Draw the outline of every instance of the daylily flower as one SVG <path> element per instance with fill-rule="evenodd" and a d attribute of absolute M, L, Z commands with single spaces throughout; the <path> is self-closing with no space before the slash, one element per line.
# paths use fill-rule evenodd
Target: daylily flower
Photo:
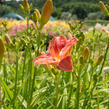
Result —
<path fill-rule="evenodd" d="M 54 37 L 51 41 L 49 45 L 48 52 L 49 53 L 45 53 L 40 56 L 36 57 L 34 61 L 34 64 L 45 64 L 52 65 L 56 65 L 58 69 L 65 71 L 73 71 L 72 64 L 72 60 L 70 52 L 71 52 L 72 48 L 73 45 L 77 42 L 77 38 L 74 37 L 68 40 L 67 40 L 65 36 L 57 36 L 59 37 Z"/>

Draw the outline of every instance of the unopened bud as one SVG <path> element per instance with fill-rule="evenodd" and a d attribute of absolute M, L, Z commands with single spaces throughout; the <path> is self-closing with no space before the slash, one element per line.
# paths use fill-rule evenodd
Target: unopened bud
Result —
<path fill-rule="evenodd" d="M 84 50 L 83 55 L 85 61 L 88 59 L 89 55 L 89 48 L 87 46 Z"/>
<path fill-rule="evenodd" d="M 108 10 L 109 10 L 109 6 L 107 4 L 105 5 Z"/>
<path fill-rule="evenodd" d="M 7 43 L 7 44 L 11 44 L 12 42 L 12 41 L 8 34 L 5 35 L 5 39 Z"/>
<path fill-rule="evenodd" d="M 33 6 L 32 4 L 32 2 L 29 7 L 31 10 Z"/>
<path fill-rule="evenodd" d="M 29 9 L 29 5 L 28 0 L 24 0 L 23 4 L 24 10 L 28 11 L 27 10 Z"/>
<path fill-rule="evenodd" d="M 46 0 L 46 4 L 45 2 L 44 6 L 42 10 L 41 17 L 41 24 L 42 26 L 47 23 L 51 16 L 52 11 L 53 9 L 53 5 L 52 0 Z"/>
<path fill-rule="evenodd" d="M 68 39 L 72 39 L 72 35 L 69 31 L 67 35 Z"/>
<path fill-rule="evenodd" d="M 79 58 L 80 62 L 80 64 L 84 65 L 82 64 L 84 64 L 84 60 L 83 56 L 80 56 L 80 60 Z"/>
<path fill-rule="evenodd" d="M 98 2 L 100 3 L 101 10 L 107 15 L 109 16 L 108 9 L 107 8 L 102 1 Z"/>
<path fill-rule="evenodd" d="M 36 9 L 33 14 L 32 18 L 35 23 L 40 20 L 41 16 L 39 11 L 40 10 Z"/>
<path fill-rule="evenodd" d="M 0 37 L 0 61 L 2 61 L 2 59 L 6 50 L 4 42 Z"/>
<path fill-rule="evenodd" d="M 96 65 L 102 64 L 101 63 L 103 59 L 104 55 L 100 55 L 97 61 Z"/>
<path fill-rule="evenodd" d="M 24 8 L 22 4 L 20 4 L 20 7 L 23 12 L 24 10 Z"/>

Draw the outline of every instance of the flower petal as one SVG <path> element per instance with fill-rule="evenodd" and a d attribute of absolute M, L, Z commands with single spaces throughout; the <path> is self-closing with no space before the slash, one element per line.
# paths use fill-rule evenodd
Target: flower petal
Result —
<path fill-rule="evenodd" d="M 72 65 L 72 61 L 71 56 L 67 56 L 67 57 L 60 61 L 60 62 L 57 66 L 58 69 L 65 71 L 73 71 Z"/>
<path fill-rule="evenodd" d="M 63 47 L 65 47 L 67 40 L 65 36 L 60 36 L 58 37 L 54 37 L 51 41 L 49 45 L 49 50 L 50 54 L 54 57 L 59 57 L 59 53 Z"/>
<path fill-rule="evenodd" d="M 73 45 L 77 42 L 77 37 L 76 39 L 75 37 L 71 39 L 67 41 L 67 42 L 64 48 L 61 49 L 63 50 L 61 50 L 59 55 L 61 58 L 62 59 L 67 56 L 69 56 Z"/>
<path fill-rule="evenodd" d="M 49 54 L 51 53 L 48 53 L 44 54 L 35 58 L 34 63 L 34 64 L 38 65 L 36 64 L 48 64 L 57 65 L 59 63 Z"/>

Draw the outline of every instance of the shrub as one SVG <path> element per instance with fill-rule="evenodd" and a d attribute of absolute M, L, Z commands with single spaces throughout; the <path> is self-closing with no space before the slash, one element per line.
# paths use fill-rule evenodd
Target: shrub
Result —
<path fill-rule="evenodd" d="M 91 20 L 98 20 L 100 19 L 105 20 L 106 18 L 106 16 L 101 12 L 92 12 L 94 13 L 89 13 L 86 19 Z"/>
<path fill-rule="evenodd" d="M 0 3 L 0 16 L 2 16 L 7 13 L 13 12 L 13 9 L 9 6 L 5 5 L 1 5 Z"/>
<path fill-rule="evenodd" d="M 71 20 L 72 18 L 72 14 L 69 12 L 63 12 L 61 15 L 60 19 L 65 20 Z"/>

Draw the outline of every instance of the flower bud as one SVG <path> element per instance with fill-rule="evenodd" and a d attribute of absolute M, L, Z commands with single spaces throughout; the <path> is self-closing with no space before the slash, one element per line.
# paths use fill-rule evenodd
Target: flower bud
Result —
<path fill-rule="evenodd" d="M 89 48 L 87 46 L 84 50 L 83 55 L 85 61 L 87 61 L 87 60 L 89 56 Z"/>
<path fill-rule="evenodd" d="M 12 41 L 8 34 L 5 34 L 5 39 L 7 43 L 8 44 L 12 44 Z"/>
<path fill-rule="evenodd" d="M 97 61 L 96 65 L 100 65 L 103 59 L 104 55 L 100 55 Z"/>
<path fill-rule="evenodd" d="M 2 61 L 2 59 L 6 50 L 4 42 L 0 37 L 0 61 Z"/>
<path fill-rule="evenodd" d="M 41 24 L 42 26 L 47 23 L 51 16 L 52 11 L 53 9 L 53 5 L 52 0 L 47 0 L 45 4 L 44 5 L 43 10 L 42 8 L 41 19 Z"/>
<path fill-rule="evenodd" d="M 77 43 L 76 49 L 78 50 L 79 48 L 82 44 L 82 40 L 80 38 Z"/>
<path fill-rule="evenodd" d="M 25 11 L 26 9 L 26 12 L 29 8 L 28 0 L 24 0 L 23 5 Z"/>
<path fill-rule="evenodd" d="M 40 20 L 41 16 L 39 11 L 40 10 L 36 9 L 33 14 L 32 17 L 32 19 L 35 23 Z"/>
<path fill-rule="evenodd" d="M 109 6 L 107 4 L 105 5 L 108 10 L 109 10 Z"/>
<path fill-rule="evenodd" d="M 20 7 L 23 12 L 24 10 L 24 8 L 22 4 L 20 4 Z"/>
<path fill-rule="evenodd" d="M 75 64 L 73 65 L 77 66 L 78 62 L 78 59 L 76 57 L 74 62 Z"/>
<path fill-rule="evenodd" d="M 108 9 L 107 8 L 102 1 L 98 2 L 100 3 L 101 10 L 107 15 L 109 16 Z"/>
<path fill-rule="evenodd" d="M 72 35 L 69 31 L 67 35 L 68 39 L 72 39 Z"/>
<path fill-rule="evenodd" d="M 30 7 L 30 11 L 31 10 L 33 6 L 32 3 L 31 3 L 29 7 Z"/>
<path fill-rule="evenodd" d="M 79 58 L 80 62 L 80 64 L 84 65 L 82 64 L 84 64 L 84 60 L 83 56 L 80 56 L 80 60 Z"/>

